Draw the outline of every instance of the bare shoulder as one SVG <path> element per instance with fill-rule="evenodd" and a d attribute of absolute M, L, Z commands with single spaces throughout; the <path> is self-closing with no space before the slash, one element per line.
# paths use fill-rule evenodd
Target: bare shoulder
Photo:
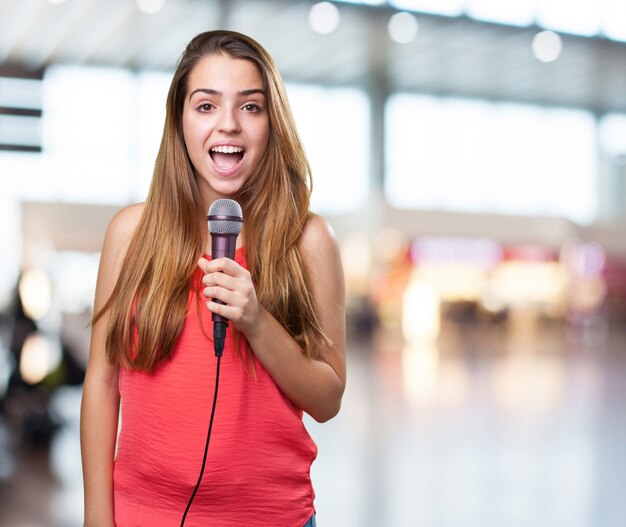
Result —
<path fill-rule="evenodd" d="M 129 241 L 133 234 L 138 224 L 145 206 L 144 202 L 124 207 L 114 215 L 109 224 L 106 235 L 109 241 L 115 245 L 122 244 Z"/>
<path fill-rule="evenodd" d="M 314 257 L 321 254 L 327 254 L 329 250 L 333 253 L 338 253 L 338 247 L 335 234 L 329 223 L 322 217 L 314 213 L 310 213 L 300 241 L 300 249 L 309 257 Z"/>
<path fill-rule="evenodd" d="M 99 279 L 104 280 L 108 285 L 107 290 L 116 280 L 131 240 L 139 222 L 144 209 L 144 204 L 140 203 L 123 208 L 114 215 L 109 224 L 106 232 L 101 257 Z"/>
<path fill-rule="evenodd" d="M 300 242 L 300 251 L 303 263 L 307 270 L 309 278 L 309 284 L 321 329 L 332 343 L 336 353 L 324 353 L 324 359 L 335 371 L 341 381 L 341 393 L 345 384 L 345 279 L 338 244 L 334 231 L 326 220 L 315 214 L 310 214 Z"/>
<path fill-rule="evenodd" d="M 301 238 L 299 247 L 302 258 L 312 280 L 312 285 L 319 289 L 322 295 L 326 294 L 323 290 L 328 287 L 338 290 L 343 290 L 343 268 L 338 243 L 334 231 L 328 222 L 318 215 L 311 213 L 308 220 Z"/>
<path fill-rule="evenodd" d="M 144 204 L 136 204 L 121 209 L 112 217 L 107 228 L 101 254 L 95 293 L 94 310 L 96 317 L 92 329 L 91 344 L 89 357 L 88 376 L 104 379 L 106 384 L 117 387 L 117 366 L 112 366 L 106 358 L 105 345 L 108 312 L 103 310 L 112 294 L 116 285 L 127 251 L 144 209 Z"/>

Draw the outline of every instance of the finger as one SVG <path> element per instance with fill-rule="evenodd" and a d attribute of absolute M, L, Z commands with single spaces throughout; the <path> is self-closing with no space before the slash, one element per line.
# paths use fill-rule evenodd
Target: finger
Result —
<path fill-rule="evenodd" d="M 237 310 L 234 308 L 225 304 L 225 305 L 212 301 L 207 301 L 206 306 L 208 310 L 227 319 L 232 320 L 237 314 Z"/>
<path fill-rule="evenodd" d="M 209 260 L 203 257 L 200 257 L 197 262 L 197 264 L 201 271 L 206 274 L 207 272 L 206 270 L 209 263 Z"/>
<path fill-rule="evenodd" d="M 233 306 L 237 303 L 238 298 L 236 293 L 220 287 L 207 287 L 203 289 L 203 293 L 205 297 L 214 300 L 218 300 L 226 304 Z"/>
<path fill-rule="evenodd" d="M 222 272 L 229 275 L 237 277 L 241 277 L 246 276 L 247 270 L 235 261 L 228 258 L 219 258 L 214 260 L 209 261 L 206 270 L 207 273 L 214 272 Z"/>
<path fill-rule="evenodd" d="M 202 281 L 203 285 L 208 287 L 215 286 L 220 286 L 230 290 L 233 290 L 237 288 L 237 283 L 239 279 L 229 275 L 225 273 L 216 272 L 212 272 L 203 276 Z"/>

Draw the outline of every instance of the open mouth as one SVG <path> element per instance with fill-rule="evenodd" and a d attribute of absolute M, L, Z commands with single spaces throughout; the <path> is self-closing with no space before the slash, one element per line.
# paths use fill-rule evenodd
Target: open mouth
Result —
<path fill-rule="evenodd" d="M 228 170 L 237 166 L 243 158 L 244 154 L 244 147 L 221 145 L 211 148 L 209 154 L 215 165 L 222 170 Z"/>

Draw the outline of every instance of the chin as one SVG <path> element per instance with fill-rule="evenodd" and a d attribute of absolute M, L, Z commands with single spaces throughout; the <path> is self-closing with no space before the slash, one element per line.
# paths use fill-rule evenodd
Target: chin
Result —
<path fill-rule="evenodd" d="M 243 185 L 243 181 L 229 181 L 227 182 L 221 181 L 210 183 L 210 186 L 217 194 L 228 197 L 232 196 L 238 193 L 241 189 Z"/>

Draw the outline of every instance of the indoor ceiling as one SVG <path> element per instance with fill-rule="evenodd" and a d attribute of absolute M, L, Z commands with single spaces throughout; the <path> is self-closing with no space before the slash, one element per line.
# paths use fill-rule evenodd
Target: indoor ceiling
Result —
<path fill-rule="evenodd" d="M 395 44 L 387 37 L 386 24 L 392 9 L 338 4 L 342 19 L 336 32 L 324 35 L 315 33 L 308 24 L 308 13 L 313 2 L 278 0 L 166 0 L 162 11 L 147 15 L 137 8 L 135 0 L 68 0 L 56 6 L 45 0 L 0 0 L 0 73 L 18 69 L 39 70 L 51 64 L 113 65 L 136 69 L 172 69 L 185 45 L 196 33 L 223 26 L 249 34 L 261 42 L 273 56 L 286 80 L 343 85 L 357 85 L 396 90 L 585 108 L 597 113 L 626 112 L 626 43 L 563 35 L 563 53 L 554 63 L 542 63 L 535 59 L 530 44 L 539 28 L 518 28 L 478 22 L 465 18 L 448 18 L 418 14 L 419 30 L 417 38 L 409 44 Z"/>

